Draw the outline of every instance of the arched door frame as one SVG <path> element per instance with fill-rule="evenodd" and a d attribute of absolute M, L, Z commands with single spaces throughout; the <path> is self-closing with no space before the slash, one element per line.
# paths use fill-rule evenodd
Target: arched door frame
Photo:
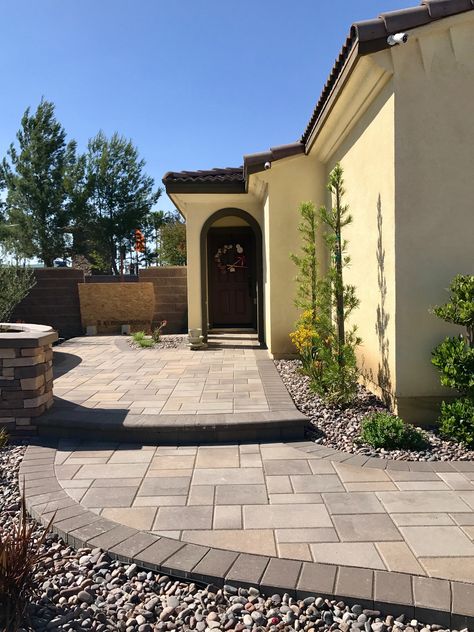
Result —
<path fill-rule="evenodd" d="M 230 216 L 238 217 L 247 222 L 253 231 L 255 237 L 256 255 L 256 259 L 257 329 L 259 342 L 263 345 L 265 344 L 264 325 L 264 305 L 263 282 L 263 257 L 262 234 L 261 228 L 257 220 L 250 213 L 238 208 L 223 208 L 213 213 L 205 222 L 202 227 L 200 237 L 201 293 L 202 332 L 204 336 L 207 336 L 208 330 L 208 309 L 207 260 L 207 238 L 208 232 L 213 223 L 222 218 Z"/>

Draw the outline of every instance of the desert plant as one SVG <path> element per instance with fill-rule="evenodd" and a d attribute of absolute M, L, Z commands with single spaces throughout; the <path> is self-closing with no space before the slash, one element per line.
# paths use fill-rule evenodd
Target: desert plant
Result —
<path fill-rule="evenodd" d="M 8 434 L 6 429 L 4 428 L 6 427 L 1 427 L 0 430 L 0 448 L 1 448 L 5 447 L 8 442 Z"/>
<path fill-rule="evenodd" d="M 39 588 L 35 581 L 35 573 L 42 560 L 48 553 L 40 551 L 53 521 L 53 517 L 47 527 L 40 535 L 36 533 L 37 525 L 27 517 L 26 507 L 23 494 L 19 521 L 7 530 L 0 527 L 0 629 L 6 632 L 14 632 L 20 627 L 25 617 L 28 605 L 37 592 Z"/>
<path fill-rule="evenodd" d="M 139 331 L 132 334 L 132 337 L 135 342 L 138 342 L 144 339 L 145 339 L 146 335 L 144 331 Z"/>
<path fill-rule="evenodd" d="M 474 399 L 470 397 L 463 397 L 451 402 L 442 402 L 441 407 L 440 420 L 440 430 L 441 434 L 448 438 L 452 438 L 464 444 L 470 448 L 474 448 Z"/>
<path fill-rule="evenodd" d="M 15 307 L 25 298 L 36 283 L 33 271 L 29 268 L 23 268 L 10 265 L 0 264 L 0 322 L 8 322 Z"/>
<path fill-rule="evenodd" d="M 156 343 L 160 342 L 160 339 L 162 331 L 167 325 L 167 320 L 162 320 L 159 325 L 153 329 L 152 336 L 153 341 Z"/>
<path fill-rule="evenodd" d="M 457 337 L 447 337 L 432 351 L 432 363 L 440 370 L 440 380 L 442 385 L 455 389 L 462 398 L 453 402 L 443 402 L 439 419 L 441 432 L 444 436 L 453 438 L 469 446 L 474 445 L 474 275 L 457 275 L 450 284 L 450 301 L 444 305 L 435 307 L 432 311 L 439 317 L 448 322 L 462 326 L 466 328 L 466 335 L 461 334 Z"/>
<path fill-rule="evenodd" d="M 426 440 L 422 432 L 410 424 L 406 424 L 403 420 L 398 417 L 385 412 L 376 412 L 368 416 L 362 423 L 360 438 L 361 442 L 371 445 L 376 448 L 382 448 L 391 450 L 396 449 L 408 449 L 419 450 L 426 447 Z"/>

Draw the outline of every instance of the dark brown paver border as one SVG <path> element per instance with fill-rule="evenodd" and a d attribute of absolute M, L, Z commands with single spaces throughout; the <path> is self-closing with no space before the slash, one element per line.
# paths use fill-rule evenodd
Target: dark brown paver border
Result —
<path fill-rule="evenodd" d="M 423 471 L 427 471 L 436 473 L 443 472 L 474 472 L 474 461 L 436 461 L 430 462 L 404 461 L 400 461 L 378 457 L 369 457 L 361 455 L 356 455 L 344 452 L 322 445 L 317 444 L 311 441 L 287 441 L 285 444 L 321 459 L 357 466 L 385 470 L 403 470 L 416 472 Z"/>
<path fill-rule="evenodd" d="M 402 613 L 426 621 L 457 629 L 474 626 L 474 584 L 424 577 L 408 574 L 298 561 L 235 552 L 187 543 L 139 531 L 103 518 L 81 506 L 61 488 L 55 477 L 54 460 L 56 449 L 52 443 L 28 447 L 20 471 L 20 485 L 24 483 L 26 506 L 32 517 L 45 526 L 52 519 L 52 529 L 74 547 L 99 546 L 121 561 L 136 564 L 144 568 L 160 571 L 178 578 L 185 578 L 221 586 L 226 583 L 236 586 L 255 586 L 266 592 L 278 590 L 303 598 L 310 594 L 339 598 L 371 608 L 381 608 L 392 613 Z M 23 477 L 24 472 L 49 474 L 44 485 L 36 486 L 35 479 Z M 325 459 L 332 453 L 326 448 Z"/>

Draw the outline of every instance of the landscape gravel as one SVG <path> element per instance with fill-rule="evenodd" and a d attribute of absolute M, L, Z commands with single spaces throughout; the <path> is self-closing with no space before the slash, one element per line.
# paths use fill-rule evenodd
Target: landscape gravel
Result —
<path fill-rule="evenodd" d="M 427 440 L 427 448 L 422 451 L 400 450 L 387 450 L 358 443 L 362 420 L 370 413 L 378 411 L 387 411 L 386 405 L 363 386 L 359 386 L 356 401 L 350 407 L 327 406 L 310 388 L 310 379 L 301 372 L 301 362 L 297 360 L 277 360 L 275 365 L 297 408 L 308 417 L 312 425 L 307 434 L 317 443 L 354 454 L 398 460 L 428 461 L 474 460 L 474 452 L 457 442 L 444 439 L 433 429 L 421 429 Z"/>
<path fill-rule="evenodd" d="M 49 533 L 41 550 L 46 555 L 36 571 L 37 594 L 28 607 L 29 623 L 19 631 L 88 631 L 151 632 L 195 630 L 199 632 L 262 632 L 266 631 L 325 632 L 436 632 L 447 629 L 435 624 L 427 624 L 405 617 L 364 609 L 361 605 L 311 596 L 303 600 L 294 599 L 287 594 L 262 595 L 255 587 L 245 588 L 204 586 L 188 581 L 183 581 L 116 561 L 100 549 L 75 549 L 68 545 L 55 534 Z M 25 450 L 24 446 L 12 444 L 0 450 L 0 536 L 9 531 L 18 518 L 20 499 L 18 480 L 19 466 Z M 40 536 L 42 528 L 38 526 L 35 535 Z"/>
<path fill-rule="evenodd" d="M 182 348 L 187 346 L 188 342 L 188 338 L 187 334 L 173 334 L 175 335 L 167 334 L 162 334 L 159 341 L 152 347 L 144 348 L 134 341 L 133 338 L 129 338 L 129 343 L 132 348 L 141 350 L 154 349 L 169 349 Z"/>

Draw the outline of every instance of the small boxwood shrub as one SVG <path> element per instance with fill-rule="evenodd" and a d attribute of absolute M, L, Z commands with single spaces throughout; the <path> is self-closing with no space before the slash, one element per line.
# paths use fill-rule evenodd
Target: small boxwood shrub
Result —
<path fill-rule="evenodd" d="M 419 450 L 425 448 L 427 443 L 423 433 L 401 419 L 388 413 L 382 412 L 377 412 L 368 416 L 362 423 L 361 433 L 360 438 L 361 442 L 371 445 L 376 448 L 395 449 L 406 449 Z"/>
<path fill-rule="evenodd" d="M 470 448 L 474 448 L 474 400 L 469 397 L 464 397 L 451 402 L 442 402 L 441 406 L 440 423 L 440 430 L 441 434 L 448 438 L 452 438 L 461 442 Z"/>

